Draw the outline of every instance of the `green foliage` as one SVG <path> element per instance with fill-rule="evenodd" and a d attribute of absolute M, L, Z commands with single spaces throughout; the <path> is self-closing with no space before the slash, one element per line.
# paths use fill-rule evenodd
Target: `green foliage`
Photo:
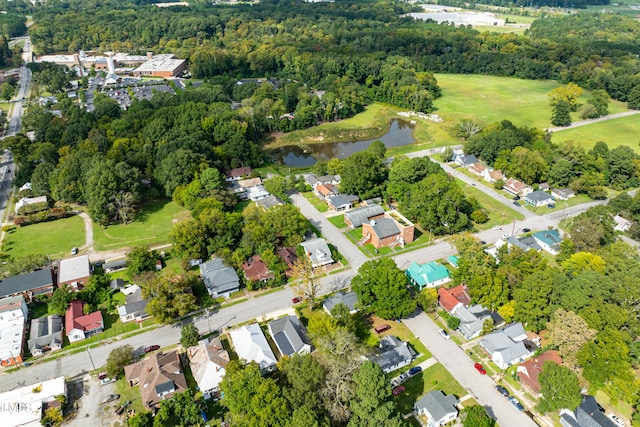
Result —
<path fill-rule="evenodd" d="M 400 202 L 404 201 L 408 192 L 410 191 L 412 185 L 421 181 L 429 175 L 434 174 L 441 174 L 444 172 L 437 163 L 433 162 L 427 157 L 405 158 L 407 157 L 395 157 L 390 169 L 387 186 L 387 192 L 391 197 Z"/>
<path fill-rule="evenodd" d="M 369 150 L 365 150 L 353 154 L 346 159 L 342 161 L 342 171 L 340 189 L 343 194 L 349 194 L 358 195 L 361 199 L 365 199 L 380 196 L 387 178 L 388 171 L 384 163 L 384 158 L 379 156 L 379 154 Z"/>
<path fill-rule="evenodd" d="M 581 402 L 581 388 L 578 377 L 573 370 L 565 366 L 559 365 L 551 361 L 546 361 L 538 378 L 541 388 L 543 398 L 537 407 L 540 411 L 545 413 L 559 410 L 565 408 L 573 411 Z"/>
<path fill-rule="evenodd" d="M 151 412 L 146 411 L 144 412 L 139 412 L 132 416 L 128 418 L 128 427 L 152 427 L 153 423 L 153 417 Z"/>
<path fill-rule="evenodd" d="M 489 217 L 487 213 L 484 210 L 480 209 L 475 209 L 470 215 L 470 219 L 476 223 L 481 224 L 485 223 L 489 221 Z"/>
<path fill-rule="evenodd" d="M 414 310 L 416 305 L 407 288 L 408 280 L 403 272 L 399 269 L 391 258 L 383 258 L 367 262 L 359 268 L 358 273 L 351 281 L 352 289 L 356 292 L 360 304 L 378 316 L 387 319 L 397 319 L 406 316 Z"/>
<path fill-rule="evenodd" d="M 200 339 L 200 335 L 198 330 L 196 326 L 192 323 L 188 323 L 182 327 L 181 331 L 181 335 L 180 344 L 185 348 L 191 347 L 197 345 Z"/>
<path fill-rule="evenodd" d="M 145 246 L 136 246 L 126 255 L 127 269 L 130 276 L 133 276 L 140 273 L 148 271 L 155 271 L 156 267 L 156 262 L 159 258 L 157 251 L 151 251 Z"/>
<path fill-rule="evenodd" d="M 360 427 L 369 426 L 385 426 L 389 427 L 396 426 L 403 426 L 404 423 L 397 413 L 395 402 L 391 397 L 391 393 L 385 376 L 380 366 L 370 361 L 365 361 L 353 375 L 354 389 L 354 397 L 350 403 L 350 407 L 352 414 L 348 426 Z"/>
<path fill-rule="evenodd" d="M 133 347 L 128 344 L 116 348 L 111 351 L 107 359 L 106 370 L 107 373 L 110 378 L 117 378 L 124 373 L 124 367 L 132 363 L 134 359 L 133 351 Z"/>
<path fill-rule="evenodd" d="M 52 426 L 56 427 L 61 425 L 64 419 L 61 409 L 58 407 L 52 407 L 47 409 L 41 417 L 40 421 L 43 426 Z"/>
<path fill-rule="evenodd" d="M 450 329 L 455 330 L 459 327 L 460 323 L 460 319 L 459 319 L 456 317 L 452 316 L 447 319 L 447 325 Z"/>
<path fill-rule="evenodd" d="M 428 313 L 432 313 L 436 310 L 438 301 L 438 294 L 435 288 L 426 288 L 417 295 L 417 303 L 422 309 L 424 311 Z"/>
<path fill-rule="evenodd" d="M 568 102 L 561 100 L 553 105 L 551 121 L 551 124 L 555 126 L 569 126 L 571 123 L 571 118 L 570 114 L 571 110 L 571 107 Z"/>
<path fill-rule="evenodd" d="M 492 427 L 496 425 L 495 420 L 491 418 L 484 407 L 479 405 L 474 405 L 465 409 L 462 415 L 463 423 L 463 427 Z"/>
<path fill-rule="evenodd" d="M 188 389 L 185 392 L 174 394 L 172 398 L 168 400 L 164 400 L 161 404 L 160 409 L 154 420 L 154 426 L 164 426 L 168 425 L 167 420 L 172 420 L 171 424 L 186 426 L 200 425 L 202 421 L 200 413 L 202 402 L 195 399 L 194 390 Z"/>
<path fill-rule="evenodd" d="M 194 286 L 194 282 L 199 280 L 198 276 L 191 275 L 183 276 L 167 277 L 161 275 L 151 278 L 143 287 L 143 297 L 150 298 L 147 308 L 148 314 L 156 318 L 157 322 L 166 323 L 173 321 L 193 311 L 196 307 L 196 299 L 191 290 Z"/>
<path fill-rule="evenodd" d="M 60 288 L 56 288 L 51 296 L 47 301 L 49 312 L 57 314 L 60 316 L 64 316 L 66 312 L 70 302 L 74 299 L 74 296 L 70 289 L 66 286 Z"/>
<path fill-rule="evenodd" d="M 549 103 L 554 109 L 561 103 L 566 103 L 566 104 L 570 111 L 577 111 L 579 104 L 578 100 L 581 96 L 584 90 L 574 83 L 567 83 L 569 84 L 553 89 L 549 94 Z M 560 125 L 555 123 L 552 124 Z"/>
<path fill-rule="evenodd" d="M 0 263 L 0 274 L 4 277 L 8 277 L 30 272 L 35 270 L 35 269 L 44 267 L 49 261 L 47 254 L 34 254 L 21 257 L 12 258 L 10 262 L 4 263 Z"/>

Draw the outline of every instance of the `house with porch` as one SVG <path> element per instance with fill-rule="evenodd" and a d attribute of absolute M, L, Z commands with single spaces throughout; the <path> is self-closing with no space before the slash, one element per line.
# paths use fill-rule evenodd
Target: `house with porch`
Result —
<path fill-rule="evenodd" d="M 167 353 L 159 352 L 152 353 L 147 357 L 138 362 L 125 366 L 125 377 L 130 387 L 140 385 L 139 389 L 142 396 L 142 403 L 147 410 L 152 410 L 157 408 L 162 401 L 171 399 L 175 393 L 179 393 L 183 392 L 188 388 L 177 351 L 172 351 Z"/>
<path fill-rule="evenodd" d="M 101 311 L 99 310 L 85 315 L 83 310 L 85 303 L 79 300 L 73 300 L 70 304 L 65 316 L 65 331 L 70 343 L 83 340 L 104 331 L 104 323 Z"/>
<path fill-rule="evenodd" d="M 528 204 L 534 207 L 546 206 L 555 203 L 553 197 L 548 193 L 544 191 L 537 190 L 530 193 L 525 196 L 524 201 Z"/>
<path fill-rule="evenodd" d="M 55 351 L 61 349 L 63 344 L 63 335 L 62 318 L 56 314 L 52 315 L 44 316 L 36 319 L 32 319 L 29 339 L 27 345 L 32 356 L 40 356 L 49 351 Z"/>
<path fill-rule="evenodd" d="M 381 217 L 362 224 L 362 237 L 358 244 L 364 245 L 370 243 L 377 249 L 384 247 L 391 247 L 399 245 L 404 246 L 405 244 L 413 242 L 415 229 L 415 225 L 396 210 L 385 212 Z"/>
<path fill-rule="evenodd" d="M 222 296 L 229 297 L 231 293 L 238 291 L 240 287 L 240 280 L 235 270 L 231 267 L 226 266 L 221 258 L 215 258 L 199 265 L 200 275 L 209 293 L 213 299 Z"/>
<path fill-rule="evenodd" d="M 198 344 L 187 349 L 191 370 L 198 386 L 198 390 L 201 391 L 206 399 L 219 392 L 219 386 L 226 372 L 225 368 L 230 361 L 230 357 L 228 353 L 223 347 L 218 337 L 211 337 L 211 338 L 200 340 Z"/>
<path fill-rule="evenodd" d="M 554 350 L 548 350 L 522 363 L 518 366 L 516 371 L 521 383 L 527 387 L 532 392 L 534 396 L 539 397 L 541 396 L 541 386 L 538 379 L 539 375 L 542 371 L 543 365 L 547 362 L 551 362 L 559 365 L 563 362 L 558 351 Z"/>
<path fill-rule="evenodd" d="M 575 192 L 573 190 L 566 188 L 558 188 L 560 189 L 555 189 L 551 190 L 551 194 L 554 199 L 564 201 L 568 200 L 568 199 L 576 196 Z"/>
<path fill-rule="evenodd" d="M 459 400 L 453 395 L 445 395 L 441 390 L 434 390 L 421 397 L 414 405 L 415 410 L 418 415 L 425 415 L 427 419 L 427 427 L 440 427 L 452 422 L 457 418 L 458 414 L 457 404 Z"/>
<path fill-rule="evenodd" d="M 265 282 L 273 278 L 274 274 L 261 259 L 259 255 L 254 255 L 245 261 L 242 266 L 242 269 L 247 280 L 254 282 L 258 282 L 260 281 Z"/>
<path fill-rule="evenodd" d="M 554 256 L 558 254 L 560 250 L 560 243 L 563 241 L 559 234 L 558 230 L 553 229 L 551 230 L 545 230 L 534 233 L 532 237 L 533 237 L 542 250 L 544 250 Z"/>
<path fill-rule="evenodd" d="M 444 287 L 438 288 L 438 304 L 450 314 L 454 314 L 458 308 L 470 306 L 471 298 L 469 295 L 467 285 L 461 284 L 448 289 Z"/>
<path fill-rule="evenodd" d="M 265 336 L 258 323 L 254 323 L 231 330 L 229 333 L 236 352 L 240 360 L 247 362 L 256 362 L 263 373 L 273 371 L 276 366 L 277 360 L 267 341 Z"/>
<path fill-rule="evenodd" d="M 353 209 L 348 212 L 344 213 L 344 222 L 352 228 L 356 228 L 361 227 L 363 223 L 368 223 L 372 220 L 378 219 L 384 216 L 385 210 L 379 205 L 375 204 L 371 204 L 366 206 Z"/>
<path fill-rule="evenodd" d="M 347 195 L 339 194 L 337 195 L 329 196 L 325 199 L 329 208 L 330 209 L 336 211 L 345 211 L 350 209 L 359 201 L 359 197 L 354 195 Z"/>
<path fill-rule="evenodd" d="M 382 369 L 384 373 L 389 373 L 409 365 L 415 356 L 415 352 L 411 349 L 407 343 L 392 335 L 387 335 L 380 339 L 379 348 L 380 353 L 370 357 L 371 361 L 379 365 Z"/>
<path fill-rule="evenodd" d="M 333 263 L 331 252 L 329 247 L 325 240 L 321 238 L 314 238 L 309 240 L 305 241 L 300 244 L 303 247 L 306 254 L 310 261 L 313 268 L 324 266 Z"/>
<path fill-rule="evenodd" d="M 510 324 L 496 331 L 486 335 L 479 343 L 480 347 L 484 350 L 495 364 L 501 369 L 505 369 L 510 366 L 515 365 L 524 361 L 533 355 L 536 348 L 534 345 L 525 343 L 527 336 L 522 324 L 518 322 Z"/>
<path fill-rule="evenodd" d="M 273 320 L 268 323 L 268 330 L 278 350 L 282 355 L 291 357 L 295 354 L 307 354 L 311 352 L 311 345 L 303 330 L 303 326 L 297 316 L 288 316 Z"/>
<path fill-rule="evenodd" d="M 411 285 L 415 288 L 420 291 L 426 288 L 432 288 L 446 283 L 451 281 L 449 270 L 444 266 L 438 263 L 432 261 L 421 265 L 415 262 L 412 263 L 406 271 L 407 276 Z"/>
<path fill-rule="evenodd" d="M 514 196 L 525 196 L 534 191 L 532 188 L 521 181 L 514 178 L 510 178 L 504 183 L 503 189 Z"/>

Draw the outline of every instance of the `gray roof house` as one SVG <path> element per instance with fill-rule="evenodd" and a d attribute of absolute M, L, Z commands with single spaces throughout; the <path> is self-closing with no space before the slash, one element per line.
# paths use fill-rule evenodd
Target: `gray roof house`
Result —
<path fill-rule="evenodd" d="M 0 298 L 12 296 L 23 295 L 28 302 L 35 296 L 52 293 L 54 289 L 53 280 L 53 274 L 51 269 L 48 268 L 10 277 L 0 280 Z"/>
<path fill-rule="evenodd" d="M 289 316 L 274 320 L 268 323 L 269 332 L 278 349 L 283 356 L 292 356 L 297 353 L 302 354 L 310 353 L 311 347 L 303 331 L 300 320 L 295 316 Z"/>
<path fill-rule="evenodd" d="M 535 207 L 543 206 L 553 204 L 554 200 L 552 196 L 548 193 L 544 191 L 538 190 L 530 193 L 526 195 L 524 199 L 526 203 Z"/>
<path fill-rule="evenodd" d="M 344 221 L 353 228 L 358 228 L 364 223 L 368 223 L 372 219 L 378 218 L 384 215 L 384 209 L 380 206 L 376 204 L 370 205 L 354 209 L 344 214 Z"/>
<path fill-rule="evenodd" d="M 122 322 L 125 323 L 133 320 L 140 321 L 148 317 L 149 316 L 146 311 L 146 307 L 150 299 L 142 299 L 142 290 L 138 287 L 134 292 L 126 295 L 126 304 L 118 307 L 118 313 Z"/>
<path fill-rule="evenodd" d="M 339 195 L 330 196 L 325 199 L 330 209 L 337 211 L 349 210 L 353 205 L 359 201 L 359 197 L 354 195 L 349 195 L 337 194 Z"/>
<path fill-rule="evenodd" d="M 343 292 L 338 292 L 332 296 L 328 298 L 323 301 L 323 306 L 329 315 L 335 306 L 341 303 L 347 306 L 352 314 L 357 312 L 356 307 L 355 307 L 358 300 L 355 292 L 352 291 L 347 293 Z"/>
<path fill-rule="evenodd" d="M 435 390 L 428 393 L 417 401 L 414 405 L 417 414 L 422 415 L 426 415 L 427 419 L 427 427 L 437 427 L 442 426 L 456 419 L 458 415 L 458 411 L 456 407 L 458 400 L 454 395 L 445 395 L 441 390 Z"/>
<path fill-rule="evenodd" d="M 334 262 L 331 255 L 331 252 L 325 240 L 321 238 L 315 238 L 303 242 L 300 244 L 304 249 L 308 257 L 311 262 L 313 268 L 319 267 L 321 266 L 330 264 Z"/>
<path fill-rule="evenodd" d="M 55 314 L 53 315 L 32 319 L 29 339 L 27 344 L 32 356 L 37 356 L 42 355 L 46 350 L 53 351 L 58 350 L 62 348 L 63 341 L 62 318 Z"/>
<path fill-rule="evenodd" d="M 267 210 L 275 206 L 281 205 L 285 204 L 284 203 L 281 199 L 274 195 L 270 195 L 265 198 L 257 200 L 255 202 L 258 206 L 265 210 Z"/>
<path fill-rule="evenodd" d="M 617 424 L 607 417 L 594 397 L 586 395 L 581 397 L 583 398 L 582 402 L 573 413 L 567 410 L 561 410 L 560 423 L 563 427 L 617 427 Z"/>
<path fill-rule="evenodd" d="M 415 356 L 415 352 L 409 347 L 407 343 L 392 335 L 387 335 L 380 340 L 379 349 L 380 347 L 380 354 L 370 357 L 371 361 L 379 365 L 382 369 L 384 373 L 388 373 L 409 365 Z"/>
<path fill-rule="evenodd" d="M 508 238 L 507 242 L 509 245 L 509 247 L 514 246 L 518 247 L 524 251 L 533 250 L 537 252 L 541 251 L 541 247 L 533 236 L 529 236 L 520 238 L 514 237 L 516 236 L 512 236 Z"/>
<path fill-rule="evenodd" d="M 479 343 L 479 344 L 487 353 L 500 369 L 505 369 L 508 367 L 524 361 L 533 355 L 533 351 L 527 348 L 525 344 L 526 334 L 523 325 L 519 323 L 513 323 L 495 332 L 486 335 Z"/>
<path fill-rule="evenodd" d="M 222 259 L 216 258 L 199 265 L 201 277 L 206 287 L 209 294 L 214 298 L 221 296 L 229 297 L 231 293 L 239 290 L 240 286 L 240 280 L 234 268 L 232 268 L 225 265 Z"/>
<path fill-rule="evenodd" d="M 480 335 L 482 331 L 485 320 L 493 318 L 493 313 L 489 310 L 478 304 L 469 307 L 461 306 L 455 312 L 454 316 L 461 320 L 458 330 L 465 339 L 470 340 Z M 502 323 L 501 319 L 494 319 L 494 324 Z"/>

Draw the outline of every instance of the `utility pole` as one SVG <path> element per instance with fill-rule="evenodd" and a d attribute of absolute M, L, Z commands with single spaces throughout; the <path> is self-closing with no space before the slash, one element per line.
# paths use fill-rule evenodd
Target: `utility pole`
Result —
<path fill-rule="evenodd" d="M 90 349 L 91 348 L 87 347 L 87 352 L 89 356 L 89 358 L 91 362 L 94 372 L 96 369 L 94 362 L 91 355 Z"/>

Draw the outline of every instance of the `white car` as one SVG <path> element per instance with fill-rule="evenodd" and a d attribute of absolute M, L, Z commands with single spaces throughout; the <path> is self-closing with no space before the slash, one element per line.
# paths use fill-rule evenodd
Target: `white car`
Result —
<path fill-rule="evenodd" d="M 448 332 L 443 329 L 440 329 L 439 332 L 440 335 L 444 338 L 448 340 L 451 339 L 450 334 L 449 336 Z"/>
<path fill-rule="evenodd" d="M 609 414 L 608 417 L 613 423 L 620 427 L 624 427 L 625 425 L 623 421 L 617 416 L 613 414 Z"/>
<path fill-rule="evenodd" d="M 114 378 L 104 378 L 100 380 L 101 385 L 104 385 L 112 383 L 116 381 L 116 379 Z"/>

